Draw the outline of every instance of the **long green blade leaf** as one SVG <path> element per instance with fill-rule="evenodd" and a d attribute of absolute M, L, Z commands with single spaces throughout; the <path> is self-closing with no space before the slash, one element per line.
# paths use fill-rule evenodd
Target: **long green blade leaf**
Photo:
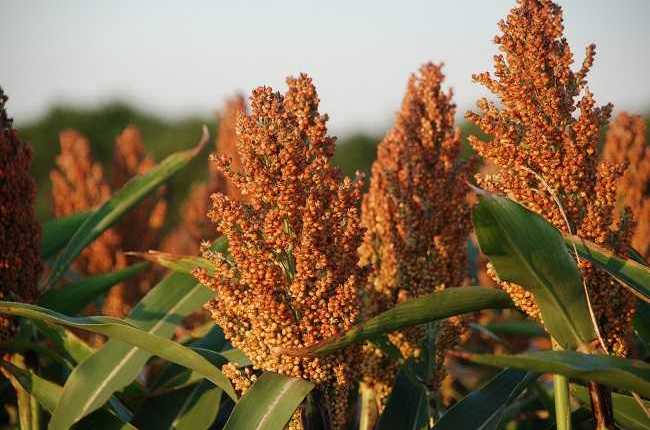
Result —
<path fill-rule="evenodd" d="M 219 388 L 207 381 L 200 381 L 194 388 L 181 405 L 176 417 L 172 423 L 171 428 L 177 430 L 205 430 L 209 429 L 218 414 L 219 406 L 223 391 Z"/>
<path fill-rule="evenodd" d="M 106 402 L 110 395 L 131 383 L 137 376 L 152 354 L 147 351 L 112 338 L 98 351 L 78 366 L 68 379 L 60 407 L 76 419 L 96 409 Z M 212 297 L 213 293 L 207 289 L 195 283 L 193 279 L 181 274 L 173 274 L 162 281 L 133 309 L 126 321 L 130 324 L 157 336 L 167 338 L 171 337 L 176 327 L 182 322 L 183 318 L 199 308 L 204 303 Z"/>
<path fill-rule="evenodd" d="M 428 420 L 428 401 L 426 392 L 422 384 L 413 381 L 409 379 L 402 369 L 398 375 L 386 406 L 377 423 L 377 430 L 389 430 L 394 429 L 415 430 L 419 430 L 426 427 Z"/>
<path fill-rule="evenodd" d="M 545 326 L 558 343 L 565 349 L 573 349 L 587 344 L 597 337 L 588 307 L 581 276 L 573 259 L 568 252 L 561 234 L 544 219 L 509 199 L 478 190 L 479 204 L 474 207 L 473 218 L 474 226 L 482 252 L 490 258 L 501 280 L 513 282 L 532 292 L 541 311 Z"/>
<path fill-rule="evenodd" d="M 51 286 L 64 274 L 68 267 L 84 248 L 120 219 L 121 216 L 136 205 L 149 194 L 184 167 L 200 152 L 207 142 L 209 135 L 205 126 L 202 137 L 198 145 L 193 149 L 175 153 L 169 156 L 146 174 L 135 177 L 125 184 L 123 188 L 116 192 L 109 201 L 93 212 L 79 228 L 61 253 L 54 264 L 46 285 Z"/>
<path fill-rule="evenodd" d="M 76 314 L 98 297 L 107 291 L 113 286 L 128 279 L 142 271 L 147 267 L 147 263 L 137 263 L 119 271 L 108 273 L 87 278 L 75 283 L 71 283 L 60 288 L 53 288 L 45 292 L 38 301 L 40 306 L 66 314 Z"/>
<path fill-rule="evenodd" d="M 650 430 L 650 419 L 646 414 L 641 407 L 633 397 L 617 393 L 612 393 L 612 398 L 615 421 L 623 428 L 630 430 Z M 589 394 L 587 388 L 577 385 L 573 385 L 572 390 L 575 397 L 586 407 L 591 408 L 591 403 Z M 650 401 L 643 401 L 646 409 L 650 410 Z"/>
<path fill-rule="evenodd" d="M 484 385 L 471 393 L 446 412 L 435 425 L 434 430 L 477 429 L 486 430 L 496 430 L 506 407 L 531 383 L 538 378 L 536 374 L 513 369 L 505 369 Z"/>
<path fill-rule="evenodd" d="M 43 224 L 42 228 L 41 251 L 41 258 L 47 259 L 53 256 L 63 248 L 78 229 L 86 220 L 90 216 L 90 212 L 86 212 L 76 214 L 63 218 L 49 220 Z"/>
<path fill-rule="evenodd" d="M 513 306 L 512 302 L 508 295 L 498 289 L 471 287 L 464 287 L 460 288 L 452 288 L 407 301 L 383 313 L 355 326 L 343 335 L 305 349 L 287 349 L 282 352 L 294 355 L 323 355 L 345 347 L 351 344 L 368 340 L 380 335 L 390 333 L 402 328 L 421 324 L 450 317 L 456 315 L 488 309 L 496 309 L 509 308 Z"/>
<path fill-rule="evenodd" d="M 126 253 L 130 255 L 136 256 L 176 272 L 183 273 L 191 275 L 194 269 L 199 268 L 205 269 L 209 275 L 213 275 L 215 268 L 213 263 L 209 260 L 205 258 L 197 256 L 192 256 L 178 255 L 157 251 L 151 250 L 145 253 L 135 252 Z"/>
<path fill-rule="evenodd" d="M 236 405 L 223 430 L 283 430 L 293 413 L 314 386 L 311 382 L 300 379 L 287 377 L 273 373 L 267 372 L 262 375 Z"/>
<path fill-rule="evenodd" d="M 565 239 L 569 245 L 574 245 L 581 256 L 605 270 L 628 287 L 629 290 L 642 300 L 650 302 L 650 268 L 639 263 L 631 259 L 624 259 L 617 256 L 610 251 L 593 243 L 580 238 L 576 236 L 565 235 Z"/>
<path fill-rule="evenodd" d="M 454 353 L 462 358 L 477 363 L 499 367 L 511 367 L 539 373 L 549 373 L 558 374 L 588 382 L 595 381 L 601 384 L 638 393 L 644 396 L 650 396 L 650 364 L 641 361 L 597 354 L 586 354 L 570 351 L 543 351 L 514 355 L 486 355 L 463 353 Z"/>
<path fill-rule="evenodd" d="M 0 364 L 4 369 L 12 374 L 24 389 L 34 396 L 42 407 L 46 410 L 50 412 L 54 410 L 63 391 L 63 388 L 57 384 L 42 378 L 30 371 L 18 368 L 4 361 L 0 360 Z M 104 425 L 100 428 L 105 429 L 137 430 L 135 427 L 120 420 L 119 417 L 105 409 L 101 409 L 84 421 L 83 424 L 90 424 L 91 418 L 93 421 L 100 420 Z M 86 427 L 89 428 L 98 428 L 96 427 Z"/>

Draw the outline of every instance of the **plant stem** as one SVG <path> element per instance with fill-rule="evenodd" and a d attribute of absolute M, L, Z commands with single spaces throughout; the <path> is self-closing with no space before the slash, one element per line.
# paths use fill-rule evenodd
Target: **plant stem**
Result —
<path fill-rule="evenodd" d="M 611 397 L 611 389 L 592 381 L 588 385 L 591 403 L 591 407 L 594 418 L 594 430 L 614 430 L 615 428 L 613 417 L 613 413 Z"/>
<path fill-rule="evenodd" d="M 569 393 L 569 385 L 568 380 L 565 376 L 559 375 L 553 375 L 555 411 L 557 430 L 571 430 L 571 415 Z"/>
<path fill-rule="evenodd" d="M 562 375 L 554 374 L 553 376 L 556 425 L 557 430 L 571 430 L 571 411 L 569 391 L 569 385 L 568 378 Z M 551 338 L 553 349 L 556 350 L 561 350 L 561 349 L 555 340 Z"/>

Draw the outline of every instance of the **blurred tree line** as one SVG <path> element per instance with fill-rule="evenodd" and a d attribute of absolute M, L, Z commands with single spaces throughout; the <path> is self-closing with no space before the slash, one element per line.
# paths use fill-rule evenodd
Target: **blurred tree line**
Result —
<path fill-rule="evenodd" d="M 21 136 L 33 144 L 34 152 L 32 171 L 38 185 L 37 214 L 41 221 L 51 218 L 50 180 L 49 175 L 59 151 L 58 134 L 66 128 L 76 129 L 90 139 L 94 158 L 102 164 L 106 175 L 110 175 L 114 141 L 121 131 L 131 123 L 141 130 L 146 148 L 158 161 L 173 152 L 193 146 L 199 140 L 202 125 L 206 124 L 210 130 L 211 141 L 214 142 L 218 125 L 216 117 L 189 117 L 177 120 L 166 120 L 121 102 L 115 102 L 89 109 L 66 106 L 54 106 L 44 116 L 30 123 L 21 123 L 18 117 L 16 123 Z M 372 135 L 359 133 L 338 139 L 334 161 L 346 175 L 352 176 L 356 170 L 362 170 L 369 179 L 370 167 L 376 156 L 376 147 L 383 133 Z M 202 156 L 196 158 L 184 173 L 173 178 L 168 187 L 169 212 L 168 222 L 173 225 L 178 219 L 178 211 L 192 183 L 207 179 L 207 155 L 215 147 L 209 144 Z M 467 135 L 474 134 L 486 138 L 472 123 L 462 122 L 460 126 L 464 142 L 463 159 L 468 157 L 473 153 L 466 141 Z M 650 134 L 650 116 L 646 120 Z"/>

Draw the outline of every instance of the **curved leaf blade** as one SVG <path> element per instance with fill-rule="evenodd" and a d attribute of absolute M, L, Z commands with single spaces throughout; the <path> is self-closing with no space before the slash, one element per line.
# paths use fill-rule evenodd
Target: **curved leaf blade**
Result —
<path fill-rule="evenodd" d="M 10 373 L 20 384 L 23 388 L 36 398 L 39 404 L 46 410 L 50 412 L 54 410 L 63 390 L 61 386 L 50 381 L 42 378 L 30 371 L 18 368 L 4 361 L 0 360 L 0 366 Z M 119 419 L 119 417 L 105 409 L 101 409 L 84 421 L 84 424 L 89 424 L 90 420 L 96 421 L 100 420 L 104 425 L 100 428 L 107 429 L 138 430 L 135 427 Z"/>
<path fill-rule="evenodd" d="M 498 367 L 510 367 L 540 373 L 549 373 L 558 374 L 588 382 L 593 381 L 609 386 L 638 393 L 644 396 L 650 396 L 650 364 L 641 361 L 597 354 L 586 354 L 570 351 L 543 351 L 512 355 L 487 355 L 463 353 L 454 353 L 459 357 L 473 362 Z"/>
<path fill-rule="evenodd" d="M 87 278 L 75 283 L 71 283 L 60 288 L 52 288 L 48 290 L 40 297 L 39 302 L 40 306 L 66 314 L 76 314 L 98 297 L 107 291 L 113 286 L 130 278 L 139 273 L 147 267 L 148 263 L 137 263 L 119 271 L 99 275 Z"/>
<path fill-rule="evenodd" d="M 502 280 L 515 283 L 532 292 L 541 311 L 545 326 L 557 342 L 565 349 L 575 349 L 592 341 L 596 336 L 588 306 L 580 273 L 573 259 L 568 252 L 561 234 L 543 218 L 509 199 L 478 190 L 479 204 L 475 206 L 473 213 L 473 222 L 481 250 L 490 260 Z"/>
<path fill-rule="evenodd" d="M 426 392 L 422 384 L 412 381 L 407 375 L 405 370 L 401 370 L 398 374 L 394 385 L 386 406 L 377 423 L 377 430 L 389 430 L 398 428 L 406 430 L 419 430 L 425 427 L 428 421 L 428 401 Z"/>
<path fill-rule="evenodd" d="M 86 220 L 90 215 L 89 211 L 75 214 L 62 218 L 49 220 L 42 225 L 41 256 L 44 260 L 53 256 L 63 248 L 78 229 Z"/>
<path fill-rule="evenodd" d="M 219 388 L 207 381 L 200 381 L 194 388 L 182 404 L 174 420 L 171 425 L 171 428 L 177 430 L 208 430 L 217 416 L 223 391 Z"/>
<path fill-rule="evenodd" d="M 192 256 L 178 255 L 154 250 L 150 250 L 146 253 L 134 252 L 130 252 L 126 254 L 135 256 L 159 265 L 175 272 L 191 275 L 194 269 L 199 268 L 206 270 L 207 274 L 214 275 L 215 269 L 214 264 L 209 260 L 205 258 L 197 256 Z"/>
<path fill-rule="evenodd" d="M 443 415 L 435 426 L 433 430 L 454 430 L 464 428 L 487 430 L 494 430 L 498 428 L 505 408 L 530 384 L 536 380 L 538 375 L 523 371 L 512 369 L 505 369 L 481 387 L 468 395 L 452 407 Z"/>
<path fill-rule="evenodd" d="M 460 287 L 448 289 L 404 302 L 383 313 L 355 326 L 342 336 L 326 340 L 309 348 L 297 349 L 286 349 L 281 352 L 293 355 L 323 355 L 345 347 L 351 344 L 365 341 L 402 328 L 417 325 L 458 315 L 488 309 L 500 309 L 513 307 L 513 303 L 507 294 L 497 289 L 474 287 Z"/>
<path fill-rule="evenodd" d="M 614 420 L 623 428 L 630 430 L 650 430 L 650 419 L 642 409 L 641 407 L 633 397 L 617 393 L 612 393 L 612 399 L 614 415 Z M 591 402 L 587 388 L 577 385 L 573 385 L 572 388 L 573 395 L 587 408 L 591 408 Z M 650 410 L 650 401 L 643 401 L 646 409 Z"/>
<path fill-rule="evenodd" d="M 151 352 L 115 339 L 110 339 L 100 350 L 76 367 L 66 383 L 66 390 L 60 406 L 68 414 L 76 419 L 96 409 L 106 402 L 111 395 L 132 382 L 152 355 Z M 162 281 L 144 297 L 133 310 L 125 322 L 158 337 L 170 338 L 185 316 L 196 310 L 213 296 L 212 292 L 196 283 L 193 279 L 181 274 L 173 274 Z M 87 381 L 96 381 L 88 384 Z"/>
<path fill-rule="evenodd" d="M 258 379 L 244 396 L 236 404 L 223 430 L 283 430 L 295 410 L 314 387 L 312 383 L 302 379 L 288 377 L 270 372 L 266 372 Z"/>
<path fill-rule="evenodd" d="M 111 226 L 118 221 L 120 217 L 189 163 L 202 149 L 208 141 L 209 136 L 207 127 L 203 127 L 203 134 L 199 143 L 195 148 L 175 153 L 169 156 L 144 175 L 134 177 L 112 196 L 112 198 L 92 213 L 78 229 L 61 253 L 55 262 L 45 285 L 51 286 L 62 277 L 69 266 L 84 248 Z"/>
<path fill-rule="evenodd" d="M 568 244 L 576 247 L 579 255 L 605 270 L 611 275 L 618 280 L 640 299 L 650 303 L 650 268 L 639 263 L 631 259 L 626 259 L 618 257 L 612 252 L 596 244 L 572 235 L 564 235 L 565 239 Z"/>

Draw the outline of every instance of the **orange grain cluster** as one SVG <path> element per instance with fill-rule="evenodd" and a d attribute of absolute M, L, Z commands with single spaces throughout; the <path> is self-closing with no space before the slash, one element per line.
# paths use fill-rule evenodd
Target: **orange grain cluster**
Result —
<path fill-rule="evenodd" d="M 256 368 L 307 379 L 317 383 L 323 394 L 332 429 L 341 429 L 346 422 L 348 393 L 352 385 L 352 371 L 356 353 L 348 350 L 320 358 L 295 357 L 280 353 L 279 349 L 305 347 L 346 331 L 356 322 L 359 314 L 358 285 L 364 281 L 358 265 L 357 249 L 362 239 L 357 206 L 360 200 L 361 181 L 342 179 L 342 174 L 330 164 L 336 139 L 327 136 L 327 116 L 318 114 L 319 99 L 310 77 L 301 75 L 287 80 L 288 90 L 284 96 L 267 87 L 256 88 L 251 97 L 252 114 L 240 116 L 237 128 L 237 147 L 241 162 L 241 171 L 234 171 L 230 158 L 223 156 L 213 157 L 214 162 L 242 193 L 243 201 L 218 193 L 212 195 L 212 208 L 208 215 L 228 240 L 230 256 L 226 257 L 205 251 L 203 255 L 214 263 L 217 275 L 211 276 L 198 268 L 195 273 L 201 282 L 215 291 L 215 298 L 206 307 L 232 344 L 246 353 Z"/>
<path fill-rule="evenodd" d="M 120 188 L 134 176 L 145 173 L 155 166 L 152 158 L 145 153 L 140 133 L 134 126 L 129 126 L 118 137 L 115 143 L 112 182 L 112 188 L 105 176 L 102 166 L 93 160 L 89 140 L 75 130 L 66 130 L 60 133 L 61 152 L 56 161 L 56 168 L 50 173 L 54 213 L 56 217 L 63 217 L 94 209 L 107 201 L 115 190 Z M 83 251 L 74 263 L 75 269 L 84 274 L 91 275 L 106 273 L 127 267 L 127 261 L 123 251 L 144 251 L 157 246 L 159 232 L 163 225 L 166 212 L 166 204 L 161 194 L 146 199 L 130 212 L 119 225 L 107 230 Z M 153 280 L 151 272 L 147 272 L 133 279 L 115 286 L 108 293 L 102 309 L 104 314 L 119 317 L 126 315 L 134 304 L 151 285 Z"/>
<path fill-rule="evenodd" d="M 607 133 L 603 156 L 607 160 L 614 163 L 626 163 L 628 167 L 619 184 L 618 192 L 619 202 L 630 210 L 636 223 L 631 243 L 632 246 L 646 261 L 650 261 L 650 147 L 646 141 L 646 124 L 640 116 L 620 113 L 610 126 Z M 621 222 L 625 222 L 624 215 Z"/>
<path fill-rule="evenodd" d="M 378 159 L 373 165 L 369 192 L 364 197 L 362 209 L 362 224 L 367 230 L 360 251 L 361 266 L 366 266 L 369 272 L 365 307 L 371 316 L 389 309 L 399 302 L 450 287 L 462 285 L 467 269 L 466 243 L 471 226 L 469 205 L 466 200 L 468 189 L 466 181 L 471 166 L 460 162 L 459 157 L 461 147 L 460 132 L 454 126 L 455 106 L 452 101 L 452 91 L 444 92 L 441 87 L 444 79 L 440 65 L 428 63 L 421 67 L 419 74 L 411 76 L 403 102 L 395 124 L 378 147 Z M 398 366 L 376 348 L 365 346 L 364 383 L 374 388 L 381 403 L 390 391 Z M 406 358 L 420 356 L 418 344 L 422 333 L 418 328 L 389 334 L 389 338 Z M 445 335 L 437 355 L 441 365 L 445 353 L 459 338 Z M 443 371 L 439 365 L 434 388 L 442 377 Z M 446 328 L 440 332 L 450 333 Z"/>
<path fill-rule="evenodd" d="M 33 303 L 38 297 L 37 283 L 42 270 L 42 264 L 40 258 L 40 246 L 41 230 L 34 213 L 35 183 L 29 172 L 32 156 L 31 147 L 19 138 L 5 109 L 5 105 L 8 99 L 0 87 L 0 300 L 7 300 Z M 0 315 L 0 343 L 7 341 L 15 334 L 16 328 L 15 321 L 8 316 Z"/>
<path fill-rule="evenodd" d="M 599 132 L 607 122 L 612 109 L 610 104 L 598 108 L 586 84 L 586 76 L 594 61 L 595 45 L 588 45 L 585 58 L 579 71 L 572 71 L 573 56 L 563 35 L 562 9 L 549 0 L 520 0 L 505 20 L 499 23 L 502 34 L 494 38 L 502 53 L 494 57 L 494 76 L 486 72 L 472 77 L 500 98 L 500 106 L 481 98 L 477 104 L 482 114 L 470 112 L 465 116 L 493 138 L 486 142 L 472 136 L 469 141 L 479 154 L 496 165 L 498 173 L 476 178 L 482 188 L 507 194 L 534 211 L 541 214 L 559 229 L 572 232 L 622 253 L 626 252 L 629 235 L 626 225 L 616 230 L 613 225 L 617 182 L 623 171 L 623 166 L 599 161 L 598 148 Z M 608 347 L 618 354 L 626 354 L 634 306 L 634 297 L 616 285 L 605 272 L 597 270 L 584 263 L 583 272 L 598 321 L 605 335 Z M 538 316 L 539 312 L 532 296 L 517 285 L 501 283 L 502 287 L 511 294 L 516 303 L 530 315 Z M 553 194 L 559 199 L 562 209 L 554 202 Z M 562 210 L 568 219 L 569 227 L 565 221 Z"/>

